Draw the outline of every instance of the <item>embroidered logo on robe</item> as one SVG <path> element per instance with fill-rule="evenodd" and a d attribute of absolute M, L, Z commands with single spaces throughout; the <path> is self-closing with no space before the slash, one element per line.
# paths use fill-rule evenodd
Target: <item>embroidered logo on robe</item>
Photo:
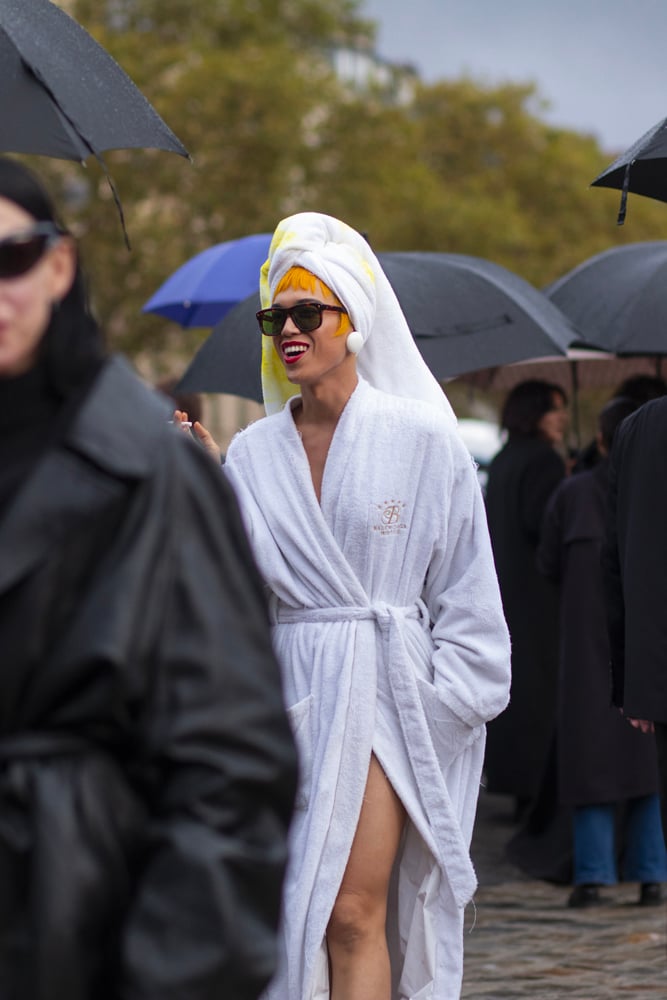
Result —
<path fill-rule="evenodd" d="M 407 505 L 403 502 L 392 498 L 379 503 L 371 504 L 371 530 L 385 536 L 399 534 L 407 530 L 407 524 L 405 520 L 404 510 Z"/>

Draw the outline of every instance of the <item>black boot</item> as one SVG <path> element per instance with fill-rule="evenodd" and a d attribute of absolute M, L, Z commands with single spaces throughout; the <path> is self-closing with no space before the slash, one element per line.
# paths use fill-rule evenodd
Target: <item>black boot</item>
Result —
<path fill-rule="evenodd" d="M 656 906 L 662 904 L 665 900 L 661 883 L 642 883 L 640 888 L 639 905 L 646 906 Z"/>
<path fill-rule="evenodd" d="M 568 899 L 567 906 L 574 908 L 583 908 L 596 906 L 606 902 L 600 895 L 598 884 L 580 884 L 575 886 Z"/>

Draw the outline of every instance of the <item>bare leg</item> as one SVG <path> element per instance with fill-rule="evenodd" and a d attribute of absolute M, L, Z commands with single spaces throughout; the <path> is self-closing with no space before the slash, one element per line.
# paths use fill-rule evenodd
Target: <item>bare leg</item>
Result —
<path fill-rule="evenodd" d="M 390 968 L 385 929 L 388 889 L 393 863 L 398 849 L 406 812 L 374 755 L 371 759 L 363 804 L 348 863 L 327 930 L 327 939 L 332 981 L 331 1000 L 390 1000 Z"/>

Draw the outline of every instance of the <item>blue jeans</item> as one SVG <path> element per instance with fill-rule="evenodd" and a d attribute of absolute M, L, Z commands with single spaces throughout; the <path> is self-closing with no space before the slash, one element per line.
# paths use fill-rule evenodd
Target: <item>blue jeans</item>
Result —
<path fill-rule="evenodd" d="M 667 843 L 667 723 L 655 722 L 655 736 L 661 788 L 660 791 L 663 829 L 666 845 Z"/>
<path fill-rule="evenodd" d="M 590 884 L 611 885 L 618 881 L 615 844 L 615 826 L 616 804 L 607 804 L 584 806 L 574 808 L 573 830 L 574 838 L 574 884 Z M 623 880 L 642 883 L 655 882 L 667 882 L 667 851 L 663 837 L 658 794 L 628 800 L 625 827 L 625 849 L 621 864 Z"/>

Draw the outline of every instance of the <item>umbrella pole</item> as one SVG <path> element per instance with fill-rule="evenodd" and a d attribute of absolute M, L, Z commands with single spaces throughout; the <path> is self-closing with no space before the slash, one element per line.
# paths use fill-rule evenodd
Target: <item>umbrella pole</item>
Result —
<path fill-rule="evenodd" d="M 120 218 L 126 249 L 131 252 L 131 245 L 127 231 L 124 212 L 117 189 L 110 175 L 102 158 L 99 154 L 95 153 L 95 156 L 105 173 L 107 182 L 109 186 Z"/>
<path fill-rule="evenodd" d="M 578 372 L 577 361 L 570 361 L 572 385 L 572 422 L 577 450 L 581 451 L 580 421 L 579 416 L 579 395 Z"/>

